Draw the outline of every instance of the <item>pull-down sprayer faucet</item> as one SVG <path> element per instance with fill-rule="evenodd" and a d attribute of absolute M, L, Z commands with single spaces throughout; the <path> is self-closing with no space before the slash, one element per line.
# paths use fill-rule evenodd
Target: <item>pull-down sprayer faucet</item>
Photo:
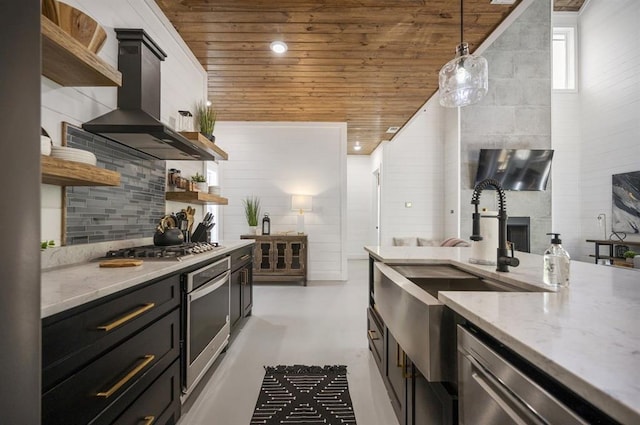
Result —
<path fill-rule="evenodd" d="M 508 266 L 516 267 L 520 264 L 518 258 L 509 255 L 509 251 L 507 247 L 507 224 L 506 201 L 505 194 L 499 182 L 493 179 L 485 179 L 478 183 L 474 189 L 471 202 L 475 207 L 475 211 L 472 215 L 473 223 L 472 234 L 470 239 L 474 241 L 480 241 L 484 238 L 480 234 L 480 218 L 481 214 L 478 212 L 478 208 L 480 196 L 483 190 L 490 186 L 494 187 L 498 193 L 499 201 L 499 211 L 497 217 L 499 224 L 498 235 L 499 241 L 499 245 L 497 249 L 497 271 L 508 272 L 509 270 Z"/>

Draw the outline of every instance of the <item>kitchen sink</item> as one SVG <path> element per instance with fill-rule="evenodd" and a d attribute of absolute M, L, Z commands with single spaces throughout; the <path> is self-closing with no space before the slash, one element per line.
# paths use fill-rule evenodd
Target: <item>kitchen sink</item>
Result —
<path fill-rule="evenodd" d="M 398 343 L 426 378 L 432 382 L 456 382 L 457 369 L 456 362 L 456 325 L 460 319 L 438 299 L 438 292 L 443 291 L 478 291 L 521 292 L 542 291 L 543 289 L 525 284 L 497 281 L 474 275 L 450 265 L 390 265 L 378 262 L 374 266 L 373 281 L 375 306 L 386 326 Z"/>
<path fill-rule="evenodd" d="M 446 265 L 403 265 L 390 267 L 424 291 L 436 299 L 439 291 L 487 291 L 510 292 L 528 292 L 536 289 L 513 284 L 509 284 L 475 276 L 452 266 Z"/>

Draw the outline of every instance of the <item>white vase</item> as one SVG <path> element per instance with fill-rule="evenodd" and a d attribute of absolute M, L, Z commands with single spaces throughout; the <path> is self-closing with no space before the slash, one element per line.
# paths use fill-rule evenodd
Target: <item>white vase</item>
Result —
<path fill-rule="evenodd" d="M 196 185 L 196 190 L 204 193 L 208 193 L 208 184 L 205 182 L 197 182 Z"/>
<path fill-rule="evenodd" d="M 249 226 L 249 234 L 252 235 L 256 235 L 257 230 L 257 226 Z"/>

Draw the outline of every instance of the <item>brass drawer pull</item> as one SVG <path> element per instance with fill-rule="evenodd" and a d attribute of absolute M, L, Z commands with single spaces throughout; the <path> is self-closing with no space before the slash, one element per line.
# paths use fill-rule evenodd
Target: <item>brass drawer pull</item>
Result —
<path fill-rule="evenodd" d="M 241 262 L 242 261 L 249 259 L 251 256 L 250 254 L 246 254 L 241 257 L 240 258 Z"/>
<path fill-rule="evenodd" d="M 97 397 L 108 398 L 116 392 L 122 387 L 126 384 L 155 359 L 155 355 L 149 354 L 144 356 L 144 359 L 133 369 L 129 372 L 121 379 L 117 382 L 108 390 L 104 392 L 100 392 L 96 394 Z"/>
<path fill-rule="evenodd" d="M 376 335 L 376 331 L 374 330 L 368 330 L 368 335 L 370 340 L 375 341 L 373 340 L 378 340 L 381 339 L 377 336 Z"/>
<path fill-rule="evenodd" d="M 146 312 L 155 307 L 155 303 L 147 303 L 141 307 L 114 321 L 108 324 L 96 327 L 97 329 L 107 331 L 107 332 L 115 328 L 120 326 L 125 323 Z"/>
<path fill-rule="evenodd" d="M 152 425 L 155 420 L 155 416 L 145 416 L 143 420 L 146 421 L 142 424 L 145 425 Z"/>

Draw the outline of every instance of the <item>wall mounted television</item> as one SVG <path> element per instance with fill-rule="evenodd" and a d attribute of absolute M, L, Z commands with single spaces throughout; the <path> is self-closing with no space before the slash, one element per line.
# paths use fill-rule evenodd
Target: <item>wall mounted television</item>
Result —
<path fill-rule="evenodd" d="M 478 165 L 474 186 L 481 181 L 488 178 L 496 179 L 504 190 L 523 191 L 545 191 L 551 168 L 551 163 L 554 151 L 550 149 L 480 149 Z"/>
<path fill-rule="evenodd" d="M 640 171 L 612 175 L 612 211 L 613 215 L 612 230 L 614 231 L 638 234 L 640 231 Z"/>

